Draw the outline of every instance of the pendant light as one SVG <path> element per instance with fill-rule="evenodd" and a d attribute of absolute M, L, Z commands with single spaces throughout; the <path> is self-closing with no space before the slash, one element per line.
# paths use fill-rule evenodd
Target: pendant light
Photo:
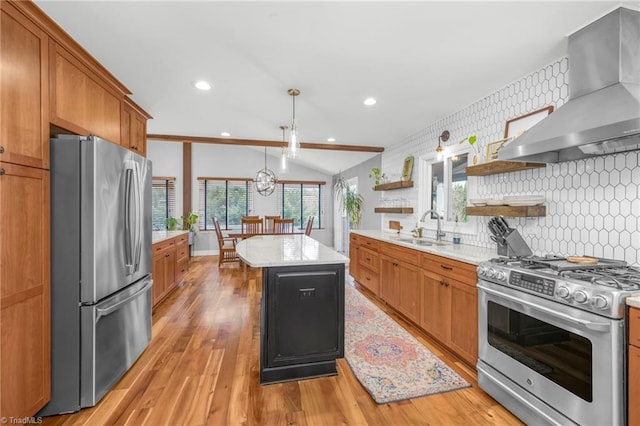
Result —
<path fill-rule="evenodd" d="M 292 96 L 293 102 L 293 114 L 290 132 L 290 137 L 288 147 L 288 156 L 295 159 L 299 152 L 300 147 L 300 143 L 298 139 L 298 131 L 297 126 L 295 122 L 295 98 L 300 94 L 300 90 L 293 88 L 289 89 L 287 93 Z"/>
<path fill-rule="evenodd" d="M 267 148 L 265 145 L 264 164 L 264 168 L 258 171 L 254 180 L 256 189 L 259 194 L 265 196 L 271 195 L 274 191 L 277 183 L 277 179 L 276 175 L 272 171 L 267 168 Z"/>
<path fill-rule="evenodd" d="M 282 137 L 283 143 L 281 151 L 280 165 L 279 172 L 280 174 L 284 174 L 288 173 L 288 170 L 287 151 L 285 136 L 285 130 L 289 127 L 283 125 L 279 127 L 282 131 Z"/>

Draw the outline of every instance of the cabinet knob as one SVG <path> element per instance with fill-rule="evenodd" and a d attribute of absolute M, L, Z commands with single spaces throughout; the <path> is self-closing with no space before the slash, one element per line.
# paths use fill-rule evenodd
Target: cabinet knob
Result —
<path fill-rule="evenodd" d="M 453 268 L 449 266 L 444 265 L 440 265 L 442 269 L 448 270 L 452 270 Z"/>
<path fill-rule="evenodd" d="M 4 168 L 0 168 L 0 176 L 1 176 L 5 174 L 5 170 Z"/>
<path fill-rule="evenodd" d="M 0 145 L 0 154 L 4 153 L 4 147 Z"/>

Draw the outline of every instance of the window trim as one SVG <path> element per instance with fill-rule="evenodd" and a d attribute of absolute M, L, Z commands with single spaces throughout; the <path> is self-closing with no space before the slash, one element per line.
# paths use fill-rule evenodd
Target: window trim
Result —
<path fill-rule="evenodd" d="M 445 180 L 447 191 L 446 197 L 445 218 L 441 220 L 441 229 L 448 234 L 446 238 L 450 238 L 450 234 L 453 230 L 455 221 L 446 219 L 446 214 L 450 206 L 451 195 L 449 191 L 451 182 L 450 171 L 447 164 L 447 160 L 452 156 L 467 154 L 467 165 L 469 165 L 474 153 L 470 146 L 458 147 L 446 147 L 443 153 L 439 154 L 435 153 L 430 154 L 419 157 L 419 192 L 418 196 L 419 200 L 419 212 L 416 220 L 424 229 L 436 231 L 437 227 L 437 219 L 426 218 L 425 222 L 420 222 L 422 215 L 431 208 L 430 202 L 431 175 L 429 172 L 432 164 L 441 161 L 445 163 Z M 474 216 L 467 216 L 467 222 L 458 224 L 458 229 L 460 233 L 467 234 L 477 234 L 477 221 L 470 218 Z M 467 197 L 470 198 L 470 182 L 467 175 Z"/>
<path fill-rule="evenodd" d="M 253 203 L 252 188 L 253 178 L 223 177 L 197 177 L 197 181 L 203 181 L 204 205 L 199 207 L 199 210 L 202 214 L 202 223 L 205 227 L 199 226 L 199 230 L 204 231 L 210 231 L 215 229 L 213 223 L 209 224 L 208 225 L 206 196 L 207 190 L 207 185 L 208 181 L 225 181 L 225 206 L 228 207 L 229 201 L 229 183 L 232 182 L 236 183 L 245 182 L 246 188 L 245 197 L 246 211 L 245 215 L 249 215 L 253 208 L 252 201 Z M 225 212 L 224 223 L 220 223 L 222 229 L 227 230 L 232 230 L 236 228 L 229 228 L 228 219 L 229 208 L 225 208 Z M 199 186 L 199 192 L 200 192 L 200 183 Z M 200 193 L 199 198 L 202 197 Z"/>
<path fill-rule="evenodd" d="M 300 189 L 300 215 L 300 230 L 305 229 L 308 218 L 302 217 L 302 213 L 304 209 L 302 193 L 305 185 L 310 186 L 317 186 L 319 191 L 318 198 L 318 214 L 314 221 L 312 229 L 322 229 L 324 215 L 322 210 L 324 206 L 323 203 L 324 190 L 323 189 L 326 185 L 326 181 L 313 181 L 291 180 L 280 180 L 277 182 L 279 185 L 279 190 L 280 202 L 278 208 L 280 215 L 284 217 L 284 202 L 285 198 L 284 193 L 285 185 L 299 185 Z"/>

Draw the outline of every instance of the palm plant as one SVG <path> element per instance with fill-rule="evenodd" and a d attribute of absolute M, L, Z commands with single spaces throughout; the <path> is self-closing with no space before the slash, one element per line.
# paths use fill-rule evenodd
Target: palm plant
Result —
<path fill-rule="evenodd" d="M 363 196 L 356 191 L 353 187 L 349 185 L 347 181 L 340 175 L 334 185 L 334 193 L 335 199 L 341 211 L 345 212 L 349 223 L 354 229 L 358 228 L 362 214 L 362 211 L 364 200 Z"/>

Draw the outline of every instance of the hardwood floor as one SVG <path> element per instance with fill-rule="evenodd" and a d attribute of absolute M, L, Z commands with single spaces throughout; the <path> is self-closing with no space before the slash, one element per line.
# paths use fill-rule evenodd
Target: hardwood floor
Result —
<path fill-rule="evenodd" d="M 159 305 L 153 316 L 153 337 L 150 345 L 131 369 L 97 406 L 73 414 L 44 418 L 44 424 L 53 425 L 313 425 L 522 425 L 517 419 L 477 387 L 475 371 L 467 367 L 399 317 L 391 315 L 430 349 L 471 383 L 472 387 L 458 391 L 382 405 L 377 405 L 353 375 L 344 359 L 338 360 L 338 376 L 259 386 L 259 354 L 261 278 L 260 270 L 248 268 L 246 274 L 238 265 L 228 264 L 219 269 L 216 256 L 192 258 L 189 273 L 184 284 Z"/>

